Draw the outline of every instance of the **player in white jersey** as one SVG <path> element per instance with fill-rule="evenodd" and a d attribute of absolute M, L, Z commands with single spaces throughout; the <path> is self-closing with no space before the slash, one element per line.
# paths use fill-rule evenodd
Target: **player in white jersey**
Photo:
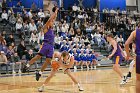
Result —
<path fill-rule="evenodd" d="M 74 76 L 74 74 L 73 76 L 70 69 L 74 64 L 74 57 L 67 52 L 65 51 L 61 53 L 58 52 L 54 53 L 53 59 L 52 62 L 52 70 L 50 74 L 42 85 L 43 86 L 39 87 L 38 91 L 41 92 L 45 91 L 44 90 L 44 87 L 48 84 L 51 79 L 56 73 L 60 67 L 62 67 L 65 74 L 67 74 L 78 87 L 79 89 L 79 91 L 83 91 L 83 89 L 80 84 L 76 79 Z"/>

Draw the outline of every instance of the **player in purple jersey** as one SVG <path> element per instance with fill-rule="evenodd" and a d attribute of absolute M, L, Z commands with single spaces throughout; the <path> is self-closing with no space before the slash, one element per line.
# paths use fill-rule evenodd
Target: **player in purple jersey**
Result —
<path fill-rule="evenodd" d="M 132 43 L 134 39 L 136 46 L 136 93 L 140 93 L 140 24 L 139 22 L 138 27 L 135 31 L 133 31 L 127 40 L 125 44 L 125 48 L 127 56 L 126 59 L 130 59 L 131 57 L 130 53 L 129 48 L 130 43 Z"/>
<path fill-rule="evenodd" d="M 122 79 L 121 83 L 119 84 L 125 84 L 126 83 L 125 78 L 125 76 L 123 74 L 121 69 L 120 68 L 120 63 L 121 63 L 124 56 L 124 54 L 119 44 L 114 40 L 113 35 L 114 34 L 111 33 L 107 34 L 107 40 L 113 47 L 112 53 L 107 57 L 110 58 L 114 58 L 113 61 L 114 62 L 113 69 L 116 73 L 117 71 L 117 73 Z"/>
<path fill-rule="evenodd" d="M 37 70 L 36 77 L 37 82 L 41 76 L 42 72 L 46 69 L 47 65 L 51 63 L 51 60 L 53 56 L 54 48 L 54 33 L 52 29 L 54 22 L 57 16 L 58 10 L 58 9 L 57 7 L 54 13 L 51 17 L 45 17 L 44 20 L 44 37 L 43 44 L 40 49 L 38 53 L 35 57 L 31 59 L 29 63 L 25 66 L 24 66 L 23 70 L 24 72 L 27 71 L 27 70 L 30 66 L 31 65 L 36 61 L 42 57 L 42 56 L 46 56 L 46 62 L 44 62 L 43 67 L 42 65 L 41 71 L 38 72 Z"/>

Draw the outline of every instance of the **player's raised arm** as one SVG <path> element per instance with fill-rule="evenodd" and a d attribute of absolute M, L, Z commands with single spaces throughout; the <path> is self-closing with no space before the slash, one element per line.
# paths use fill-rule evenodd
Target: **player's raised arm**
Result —
<path fill-rule="evenodd" d="M 55 11 L 50 17 L 51 18 L 46 17 L 45 19 L 44 17 L 44 33 L 46 33 L 50 27 L 51 28 L 53 26 L 55 19 L 56 21 L 57 14 L 59 9 L 57 7 Z"/>
<path fill-rule="evenodd" d="M 133 31 L 127 40 L 125 44 L 125 50 L 128 58 L 129 56 L 130 58 L 130 53 L 129 48 L 130 42 L 131 44 L 136 37 L 136 31 Z"/>

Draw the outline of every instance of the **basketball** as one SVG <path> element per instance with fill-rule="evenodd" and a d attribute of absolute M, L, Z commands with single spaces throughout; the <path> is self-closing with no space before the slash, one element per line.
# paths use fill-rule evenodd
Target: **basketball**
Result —
<path fill-rule="evenodd" d="M 57 70 L 60 66 L 58 63 L 59 62 L 53 61 L 51 65 L 53 69 Z"/>

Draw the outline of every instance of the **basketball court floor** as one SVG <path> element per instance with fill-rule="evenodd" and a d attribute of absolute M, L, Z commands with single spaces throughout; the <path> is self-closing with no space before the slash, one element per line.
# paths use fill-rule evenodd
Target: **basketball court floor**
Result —
<path fill-rule="evenodd" d="M 131 74 L 134 76 L 132 78 L 126 85 L 120 86 L 120 84 L 119 84 L 121 79 L 118 76 L 110 67 L 106 68 L 98 68 L 97 70 L 81 71 L 73 72 L 73 73 L 80 82 L 82 85 L 85 91 L 79 92 L 77 86 L 75 85 L 74 84 L 68 76 L 61 71 L 58 72 L 53 78 L 48 85 L 48 86 L 45 87 L 45 92 L 41 92 L 44 93 L 135 93 L 135 73 Z M 44 72 L 43 76 L 41 77 L 40 81 L 36 81 L 35 78 L 35 74 L 33 73 L 18 75 L 1 75 L 0 78 L 0 93 L 39 93 L 37 89 L 44 81 L 47 77 L 49 74 L 49 72 Z M 128 69 L 127 68 L 123 68 L 123 72 L 127 72 Z"/>

